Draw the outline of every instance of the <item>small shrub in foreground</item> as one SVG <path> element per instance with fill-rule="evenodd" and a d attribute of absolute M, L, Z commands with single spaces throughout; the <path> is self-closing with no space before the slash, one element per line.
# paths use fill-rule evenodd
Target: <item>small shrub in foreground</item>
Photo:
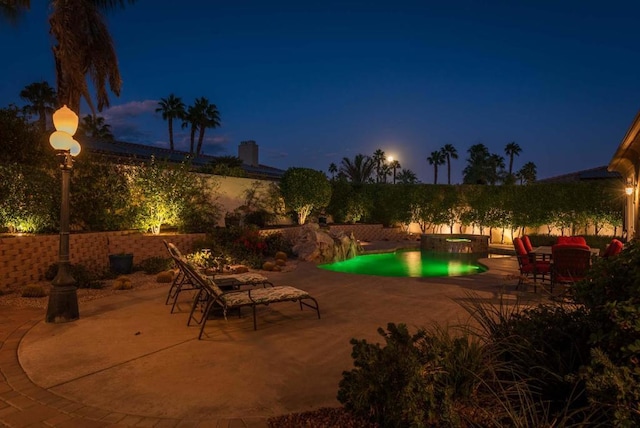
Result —
<path fill-rule="evenodd" d="M 382 347 L 378 344 L 371 344 L 364 340 L 351 339 L 355 369 L 344 372 L 339 385 L 338 400 L 357 417 L 364 418 L 383 427 L 422 427 L 437 423 L 453 426 L 461 426 L 459 414 L 454 405 L 455 400 L 464 400 L 471 395 L 472 388 L 482 364 L 481 348 L 466 336 L 452 338 L 446 330 L 435 330 L 428 332 L 422 328 L 412 336 L 404 324 L 389 323 L 386 332 L 381 328 L 377 330 L 386 342 L 386 346 Z"/>

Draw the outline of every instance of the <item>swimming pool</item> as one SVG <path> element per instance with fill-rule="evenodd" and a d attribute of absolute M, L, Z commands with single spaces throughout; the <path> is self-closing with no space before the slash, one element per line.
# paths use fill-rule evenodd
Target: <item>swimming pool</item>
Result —
<path fill-rule="evenodd" d="M 478 258 L 487 257 L 487 254 L 469 253 L 464 254 L 435 252 L 415 250 L 400 250 L 393 252 L 370 254 L 361 255 L 344 261 L 319 265 L 319 268 L 336 272 L 393 277 L 436 277 L 469 275 L 484 272 L 488 269 L 478 262 Z"/>

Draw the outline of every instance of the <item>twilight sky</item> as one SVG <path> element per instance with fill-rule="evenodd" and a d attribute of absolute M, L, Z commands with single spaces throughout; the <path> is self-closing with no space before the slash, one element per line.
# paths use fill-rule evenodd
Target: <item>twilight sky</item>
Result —
<path fill-rule="evenodd" d="M 102 113 L 119 140 L 168 147 L 167 125 L 155 111 L 157 101 L 173 92 L 188 105 L 202 95 L 218 106 L 223 126 L 206 132 L 205 152 L 212 155 L 236 155 L 239 141 L 254 139 L 260 147 L 260 163 L 285 169 L 293 165 L 326 171 L 330 163 L 361 153 L 371 155 L 378 147 L 415 172 L 423 182 L 433 182 L 433 169 L 425 158 L 448 142 L 456 147 L 461 158 L 452 163 L 452 181 L 460 183 L 469 145 L 483 143 L 494 153 L 504 154 L 504 146 L 514 140 L 524 149 L 513 165 L 517 171 L 527 160 L 537 163 L 539 179 L 607 164 L 640 108 L 640 50 L 637 19 L 640 14 L 640 2 L 583 0 L 391 1 L 362 0 L 344 1 L 268 1 L 140 0 L 135 4 L 107 15 L 119 58 L 123 84 L 121 97 L 111 96 L 112 107 Z M 0 73 L 0 106 L 23 104 L 18 95 L 23 87 L 38 80 L 55 84 L 45 1 L 32 1 L 32 10 L 16 27 L 0 21 L 0 57 L 4 58 Z M 188 148 L 188 134 L 177 129 L 178 148 Z M 446 168 L 441 168 L 438 182 L 446 182 Z"/>

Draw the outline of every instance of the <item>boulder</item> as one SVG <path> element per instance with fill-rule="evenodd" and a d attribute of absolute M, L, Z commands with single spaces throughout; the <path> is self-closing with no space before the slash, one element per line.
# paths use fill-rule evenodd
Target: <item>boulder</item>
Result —
<path fill-rule="evenodd" d="M 331 229 L 321 229 L 315 224 L 311 224 L 302 228 L 301 232 L 293 246 L 293 251 L 301 260 L 310 261 L 317 263 L 328 263 L 345 260 L 356 256 L 362 252 L 362 248 L 358 243 L 352 233 L 346 234 L 343 232 L 332 232 Z"/>

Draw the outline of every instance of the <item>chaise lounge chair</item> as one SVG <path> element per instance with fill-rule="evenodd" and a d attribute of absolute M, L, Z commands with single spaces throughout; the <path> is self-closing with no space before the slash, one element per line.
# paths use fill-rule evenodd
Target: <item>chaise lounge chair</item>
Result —
<path fill-rule="evenodd" d="M 191 278 L 185 271 L 182 261 L 184 258 L 179 249 L 172 243 L 163 240 L 164 244 L 179 270 L 168 292 L 165 304 L 172 304 L 171 313 L 174 312 L 178 299 L 179 294 L 183 291 L 196 290 L 200 288 L 198 284 L 193 282 Z M 230 288 L 237 289 L 245 285 L 271 285 L 267 277 L 256 273 L 241 273 L 243 274 L 215 275 L 216 280 L 222 288 Z"/>
<path fill-rule="evenodd" d="M 239 312 L 242 307 L 251 307 L 253 318 L 253 328 L 257 331 L 256 309 L 257 305 L 266 305 L 283 302 L 298 302 L 302 311 L 303 305 L 315 310 L 320 320 L 320 313 L 317 300 L 304 290 L 289 286 L 276 286 L 263 284 L 263 288 L 237 289 L 224 292 L 212 278 L 202 275 L 197 268 L 183 258 L 181 262 L 192 283 L 197 284 L 199 292 L 194 301 L 188 321 L 188 325 L 194 320 L 201 325 L 198 340 L 202 337 L 206 323 L 212 310 L 216 307 L 222 309 L 225 319 L 228 312 L 237 308 Z M 198 306 L 198 302 L 204 302 L 201 319 L 195 320 L 194 313 Z"/>

